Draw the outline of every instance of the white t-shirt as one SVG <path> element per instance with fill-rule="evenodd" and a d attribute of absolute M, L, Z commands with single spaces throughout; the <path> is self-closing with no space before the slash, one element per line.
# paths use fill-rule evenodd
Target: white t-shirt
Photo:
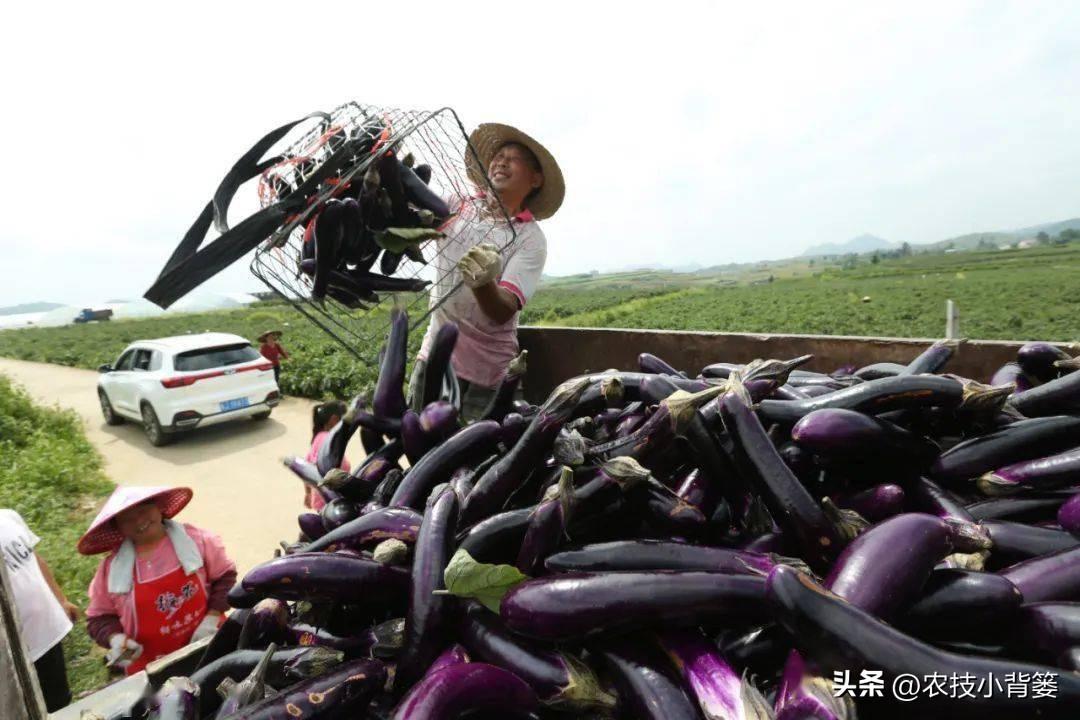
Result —
<path fill-rule="evenodd" d="M 22 517 L 14 509 L 0 509 L 0 549 L 8 570 L 23 639 L 26 643 L 31 661 L 36 661 L 65 637 L 72 628 L 72 624 L 49 587 L 40 569 L 33 549 L 40 540 L 28 527 Z"/>
<path fill-rule="evenodd" d="M 470 247 L 486 242 L 501 248 L 504 263 L 497 283 L 517 297 L 520 306 L 524 307 L 538 285 L 546 260 L 546 237 L 530 213 L 526 211 L 512 218 L 514 236 L 506 223 L 493 223 L 488 219 L 478 217 L 472 204 L 458 202 L 458 215 L 444 231 L 447 236 L 439 241 L 439 254 L 434 263 L 437 280 L 431 292 L 431 305 L 437 304 L 442 298 L 448 298 L 433 314 L 417 358 L 426 360 L 438 330 L 447 321 L 457 322 L 459 334 L 451 362 L 458 377 L 483 387 L 496 387 L 505 375 L 508 364 L 519 352 L 517 337 L 518 313 L 505 323 L 497 323 L 486 316 L 470 290 L 463 285 L 455 292 L 451 291 L 462 280 L 456 264 Z"/>

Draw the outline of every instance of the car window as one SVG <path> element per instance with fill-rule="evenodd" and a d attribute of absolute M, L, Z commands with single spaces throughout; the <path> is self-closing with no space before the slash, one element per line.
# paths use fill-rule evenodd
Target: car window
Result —
<path fill-rule="evenodd" d="M 258 351 L 249 344 L 236 344 L 232 345 L 198 349 L 177 354 L 174 360 L 174 369 L 178 371 L 198 371 L 239 364 L 255 360 L 261 357 Z"/>
<path fill-rule="evenodd" d="M 162 352 L 155 350 L 152 351 L 149 368 L 150 371 L 156 371 L 161 369 L 162 365 Z"/>
<path fill-rule="evenodd" d="M 114 367 L 115 370 L 120 371 L 126 371 L 131 370 L 136 350 L 129 350 L 122 354 Z"/>
<path fill-rule="evenodd" d="M 150 369 L 151 357 L 151 351 L 146 349 L 138 349 L 135 354 L 133 365 L 133 369 L 136 371 L 146 371 Z"/>

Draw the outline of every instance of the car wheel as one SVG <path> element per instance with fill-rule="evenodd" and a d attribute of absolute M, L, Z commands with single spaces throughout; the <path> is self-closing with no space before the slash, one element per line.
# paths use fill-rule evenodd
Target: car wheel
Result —
<path fill-rule="evenodd" d="M 107 425 L 114 426 L 122 424 L 124 421 L 123 417 L 116 414 L 104 390 L 99 388 L 98 392 L 100 405 L 104 419 Z"/>
<path fill-rule="evenodd" d="M 149 442 L 156 447 L 160 447 L 169 444 L 172 440 L 172 436 L 164 431 L 152 407 L 149 403 L 143 403 L 141 412 L 143 428 Z"/>
<path fill-rule="evenodd" d="M 259 421 L 263 421 L 267 419 L 272 415 L 270 409 L 265 411 L 254 414 L 251 416 L 252 420 Z"/>

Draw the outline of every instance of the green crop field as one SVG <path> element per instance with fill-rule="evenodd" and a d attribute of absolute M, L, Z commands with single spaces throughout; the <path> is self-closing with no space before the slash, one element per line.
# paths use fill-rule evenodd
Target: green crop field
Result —
<path fill-rule="evenodd" d="M 521 316 L 524 324 L 911 337 L 940 337 L 944 331 L 945 299 L 955 299 L 961 312 L 961 333 L 969 338 L 1071 341 L 1080 340 L 1080 243 L 1019 250 L 918 255 L 872 263 L 865 258 L 845 264 L 795 260 L 684 274 L 645 271 L 607 275 L 582 275 L 546 280 Z M 293 356 L 283 364 L 282 387 L 285 393 L 309 397 L 348 397 L 371 386 L 376 370 L 354 359 L 322 331 L 286 305 L 261 304 L 247 309 L 49 328 L 0 331 L 0 356 L 89 368 L 114 360 L 126 344 L 138 339 L 207 331 L 232 332 L 251 339 L 267 328 L 285 326 L 284 346 Z M 385 326 L 385 315 L 369 321 L 376 330 Z M 409 339 L 413 352 L 419 344 L 420 332 Z"/>

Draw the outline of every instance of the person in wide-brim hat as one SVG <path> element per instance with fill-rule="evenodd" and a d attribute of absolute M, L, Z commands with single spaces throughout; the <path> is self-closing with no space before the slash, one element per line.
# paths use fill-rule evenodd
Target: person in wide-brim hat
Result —
<path fill-rule="evenodd" d="M 280 330 L 274 329 L 276 330 L 269 330 L 264 332 L 256 337 L 257 341 L 261 343 L 271 339 L 275 340 L 280 338 L 284 333 Z"/>
<path fill-rule="evenodd" d="M 187 487 L 127 487 L 115 489 L 76 546 L 79 552 L 86 555 L 107 553 L 90 584 L 87 630 L 96 643 L 109 650 L 106 657 L 110 665 L 133 674 L 153 660 L 214 633 L 223 620 L 223 613 L 228 609 L 227 594 L 237 579 L 236 569 L 217 534 L 172 519 L 189 503 L 194 493 Z"/>
<path fill-rule="evenodd" d="M 552 153 L 532 136 L 510 125 L 489 122 L 474 129 L 465 150 L 466 174 L 476 189 L 471 197 L 449 199 L 455 218 L 441 229 L 445 234 L 434 262 L 436 282 L 430 294 L 433 313 L 410 379 L 409 405 L 418 412 L 424 405 L 423 389 L 429 354 L 441 329 L 452 323 L 457 326 L 457 338 L 446 375 L 446 394 L 457 399 L 464 419 L 475 419 L 484 411 L 518 353 L 517 318 L 540 282 L 547 256 L 547 242 L 538 222 L 552 217 L 561 207 L 565 194 L 564 176 Z"/>

